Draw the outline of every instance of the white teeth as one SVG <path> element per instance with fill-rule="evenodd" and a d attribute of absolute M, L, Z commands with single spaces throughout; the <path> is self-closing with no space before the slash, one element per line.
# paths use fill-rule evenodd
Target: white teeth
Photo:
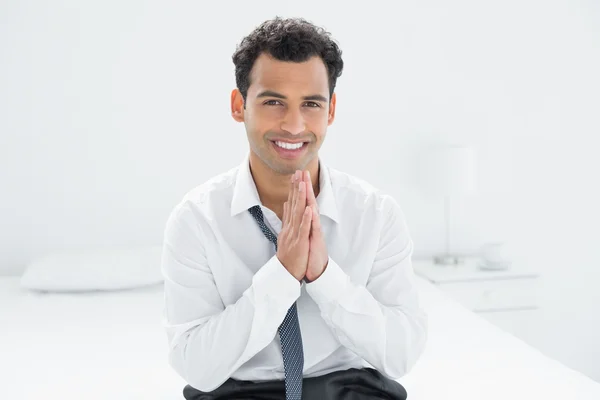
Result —
<path fill-rule="evenodd" d="M 282 148 L 287 149 L 292 149 L 290 150 L 298 149 L 303 146 L 304 143 L 302 143 L 292 144 L 279 141 L 275 141 L 276 145 Z"/>

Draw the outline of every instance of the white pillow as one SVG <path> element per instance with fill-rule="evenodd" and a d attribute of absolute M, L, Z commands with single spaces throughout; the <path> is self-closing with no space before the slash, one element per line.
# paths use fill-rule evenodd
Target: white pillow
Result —
<path fill-rule="evenodd" d="M 128 289 L 151 285 L 163 282 L 163 277 L 161 273 L 161 264 L 162 246 L 147 246 L 145 247 L 84 250 L 52 253 L 34 260 L 27 266 L 21 278 L 21 287 L 33 290 L 63 292 L 71 292 Z"/>

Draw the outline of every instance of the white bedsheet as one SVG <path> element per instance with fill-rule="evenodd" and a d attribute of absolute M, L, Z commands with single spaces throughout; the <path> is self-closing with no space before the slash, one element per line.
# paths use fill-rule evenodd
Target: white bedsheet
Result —
<path fill-rule="evenodd" d="M 38 294 L 20 290 L 17 277 L 0 278 L 0 399 L 21 400 L 55 398 L 64 400 L 79 399 L 175 400 L 183 398 L 181 392 L 186 383 L 168 366 L 166 337 L 160 323 L 162 307 L 162 286 L 140 290 L 90 294 Z M 399 381 L 406 387 L 410 400 L 455 399 L 467 400 L 498 399 L 600 399 L 600 384 L 546 357 L 531 347 L 497 328 L 450 300 L 431 284 L 419 279 L 422 298 L 430 320 L 429 342 L 425 353 L 411 372 Z"/>

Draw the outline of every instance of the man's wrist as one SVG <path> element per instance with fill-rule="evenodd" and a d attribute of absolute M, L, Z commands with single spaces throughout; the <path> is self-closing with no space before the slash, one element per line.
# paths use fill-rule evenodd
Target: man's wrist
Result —
<path fill-rule="evenodd" d="M 296 278 L 287 270 L 275 255 L 253 276 L 253 285 L 262 293 L 267 293 L 271 296 L 289 301 L 291 305 L 300 295 L 301 282 Z"/>
<path fill-rule="evenodd" d="M 316 302 L 329 302 L 337 300 L 347 289 L 350 282 L 350 280 L 348 276 L 330 257 L 322 274 L 316 279 L 306 285 L 307 291 Z"/>
<path fill-rule="evenodd" d="M 325 265 L 321 270 L 321 271 L 318 276 L 317 275 L 314 279 L 310 280 L 305 276 L 304 281 L 307 283 L 311 283 L 318 279 L 323 274 L 327 267 L 329 263 L 329 260 L 330 259 L 326 260 Z"/>

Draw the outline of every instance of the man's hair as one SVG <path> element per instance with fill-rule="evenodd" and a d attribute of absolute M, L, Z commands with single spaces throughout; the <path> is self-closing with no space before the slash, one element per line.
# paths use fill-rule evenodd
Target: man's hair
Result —
<path fill-rule="evenodd" d="M 236 85 L 240 91 L 245 103 L 250 81 L 250 73 L 258 56 L 264 52 L 280 61 L 303 62 L 316 55 L 322 59 L 327 68 L 329 85 L 329 93 L 330 99 L 334 91 L 337 79 L 342 73 L 343 66 L 342 53 L 338 46 L 324 29 L 316 26 L 302 18 L 290 18 L 284 19 L 277 17 L 262 23 L 247 36 L 243 38 L 232 57 L 235 68 Z"/>

